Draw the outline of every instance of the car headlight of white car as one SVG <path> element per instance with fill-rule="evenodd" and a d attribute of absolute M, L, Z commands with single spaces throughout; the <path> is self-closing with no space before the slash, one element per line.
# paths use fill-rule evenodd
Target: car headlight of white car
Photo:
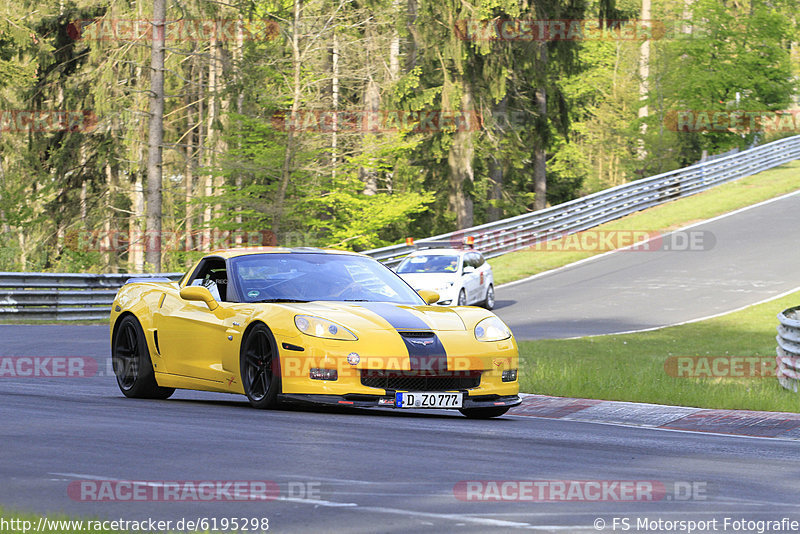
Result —
<path fill-rule="evenodd" d="M 443 295 L 450 291 L 450 290 L 454 284 L 455 283 L 451 281 L 446 283 L 442 284 L 434 290 L 437 292 L 441 295 Z"/>
<path fill-rule="evenodd" d="M 482 320 L 476 325 L 474 331 L 475 336 L 478 341 L 492 342 L 490 341 L 500 341 L 511 337 L 511 331 L 498 317 L 489 317 Z"/>

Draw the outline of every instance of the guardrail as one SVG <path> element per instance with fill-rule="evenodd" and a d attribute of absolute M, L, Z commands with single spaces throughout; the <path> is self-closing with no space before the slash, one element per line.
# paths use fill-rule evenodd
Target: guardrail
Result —
<path fill-rule="evenodd" d="M 1 272 L 0 277 L 0 319 L 7 320 L 86 320 L 107 319 L 116 291 L 131 277 L 166 277 L 177 280 L 183 273 L 151 274 L 138 275 L 130 274 L 80 274 L 48 273 L 21 273 Z"/>
<path fill-rule="evenodd" d="M 585 230 L 647 208 L 704 191 L 716 185 L 754 174 L 800 157 L 800 136 L 794 136 L 726 156 L 618 186 L 546 209 L 421 240 L 417 244 L 432 241 L 460 244 L 465 236 L 473 236 L 475 248 L 479 250 L 488 258 L 524 248 L 540 242 Z M 416 248 L 402 243 L 364 252 L 392 267 L 403 257 Z"/>
<path fill-rule="evenodd" d="M 754 174 L 800 157 L 800 136 L 794 136 L 740 152 L 615 187 L 543 210 L 432 237 L 417 242 L 446 242 L 460 245 L 465 237 L 473 235 L 475 248 L 490 258 L 544 241 L 575 233 L 644 209 L 706 190 L 716 185 Z M 51 320 L 74 320 L 105 319 L 117 289 L 129 278 L 143 276 L 162 276 L 177 279 L 181 273 L 147 275 L 115 274 L 0 273 L 0 319 Z M 396 265 L 405 255 L 417 249 L 413 246 L 400 244 L 363 252 L 390 266 Z"/>
<path fill-rule="evenodd" d="M 776 372 L 778 380 L 783 387 L 794 392 L 798 392 L 800 384 L 800 306 L 785 310 L 777 315 L 779 322 L 777 340 Z"/>

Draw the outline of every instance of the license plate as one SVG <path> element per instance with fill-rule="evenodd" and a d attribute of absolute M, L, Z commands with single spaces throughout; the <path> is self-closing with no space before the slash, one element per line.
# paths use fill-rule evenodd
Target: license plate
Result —
<path fill-rule="evenodd" d="M 401 408 L 462 408 L 462 393 L 423 392 L 396 392 L 395 406 Z"/>

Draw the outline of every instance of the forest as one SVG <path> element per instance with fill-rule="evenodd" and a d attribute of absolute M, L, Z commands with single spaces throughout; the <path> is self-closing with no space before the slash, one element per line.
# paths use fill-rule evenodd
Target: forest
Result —
<path fill-rule="evenodd" d="M 797 134 L 798 14 L 795 0 L 6 0 L 0 8 L 0 270 L 68 272 L 175 272 L 214 248 L 243 245 L 320 246 L 360 251 L 485 223 L 554 205 L 589 193 L 698 162 L 710 156 Z"/>

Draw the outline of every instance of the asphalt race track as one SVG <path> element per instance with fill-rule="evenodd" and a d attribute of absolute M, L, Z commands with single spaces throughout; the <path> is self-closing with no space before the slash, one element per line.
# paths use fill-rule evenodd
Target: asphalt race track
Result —
<path fill-rule="evenodd" d="M 800 287 L 800 233 L 800 192 L 701 224 L 676 234 L 664 236 L 661 250 L 615 252 L 550 272 L 525 281 L 504 285 L 496 290 L 497 305 L 495 311 L 511 328 L 518 339 L 563 338 L 641 330 L 693 320 L 731 311 Z M 547 251 L 531 251 L 530 254 L 547 254 Z"/>
<path fill-rule="evenodd" d="M 27 511 L 111 519 L 168 521 L 235 518 L 268 518 L 271 532 L 511 532 L 515 531 L 576 532 L 621 531 L 624 519 L 636 533 L 637 520 L 647 519 L 650 532 L 667 532 L 663 521 L 717 521 L 695 531 L 716 532 L 756 532 L 723 521 L 800 519 L 798 492 L 800 446 L 797 440 L 740 437 L 520 416 L 473 422 L 456 413 L 361 410 L 250 409 L 243 397 L 179 391 L 167 402 L 124 399 L 110 373 L 107 326 L 40 325 L 36 326 L 0 325 L 0 356 L 78 356 L 95 360 L 99 370 L 91 376 L 70 378 L 0 377 L 0 505 Z M 501 314 L 520 337 L 560 337 L 652 327 L 725 311 L 795 288 L 800 252 L 790 230 L 800 216 L 800 194 L 694 228 L 714 233 L 716 244 L 711 250 L 691 252 L 616 253 L 497 291 Z M 75 491 L 76 484 L 147 480 L 150 488 L 178 481 L 265 481 L 278 487 L 276 498 L 268 501 L 99 501 Z M 474 496 L 493 497 L 486 482 L 472 482 L 481 492 L 463 493 L 470 481 L 506 481 L 511 493 L 518 481 L 544 481 L 551 490 L 562 481 L 584 481 L 608 488 L 633 482 L 660 490 L 633 499 L 611 491 L 606 497 L 567 501 L 553 493 L 551 502 L 517 501 L 510 492 L 505 500 L 477 501 Z"/>
<path fill-rule="evenodd" d="M 124 399 L 108 371 L 106 326 L 50 326 L 0 326 L 3 356 L 85 356 L 99 361 L 98 374 L 85 378 L 0 378 L 0 426 L 3 435 L 0 456 L 0 502 L 9 507 L 49 514 L 56 512 L 109 519 L 174 521 L 203 518 L 268 518 L 271 532 L 504 532 L 531 529 L 548 532 L 596 532 L 592 524 L 599 519 L 610 525 L 614 519 L 680 520 L 726 520 L 780 520 L 783 516 L 800 520 L 800 505 L 797 501 L 798 441 L 681 432 L 518 416 L 486 421 L 470 421 L 456 413 L 287 409 L 261 412 L 248 407 L 243 397 L 180 391 L 167 401 Z M 69 488 L 82 481 L 140 480 L 155 486 L 173 481 L 267 481 L 278 485 L 278 498 L 267 502 L 87 502 Z M 640 481 L 663 490 L 649 493 L 655 502 L 638 500 L 619 502 L 537 502 L 464 500 L 456 489 L 467 481 L 497 481 Z"/>

